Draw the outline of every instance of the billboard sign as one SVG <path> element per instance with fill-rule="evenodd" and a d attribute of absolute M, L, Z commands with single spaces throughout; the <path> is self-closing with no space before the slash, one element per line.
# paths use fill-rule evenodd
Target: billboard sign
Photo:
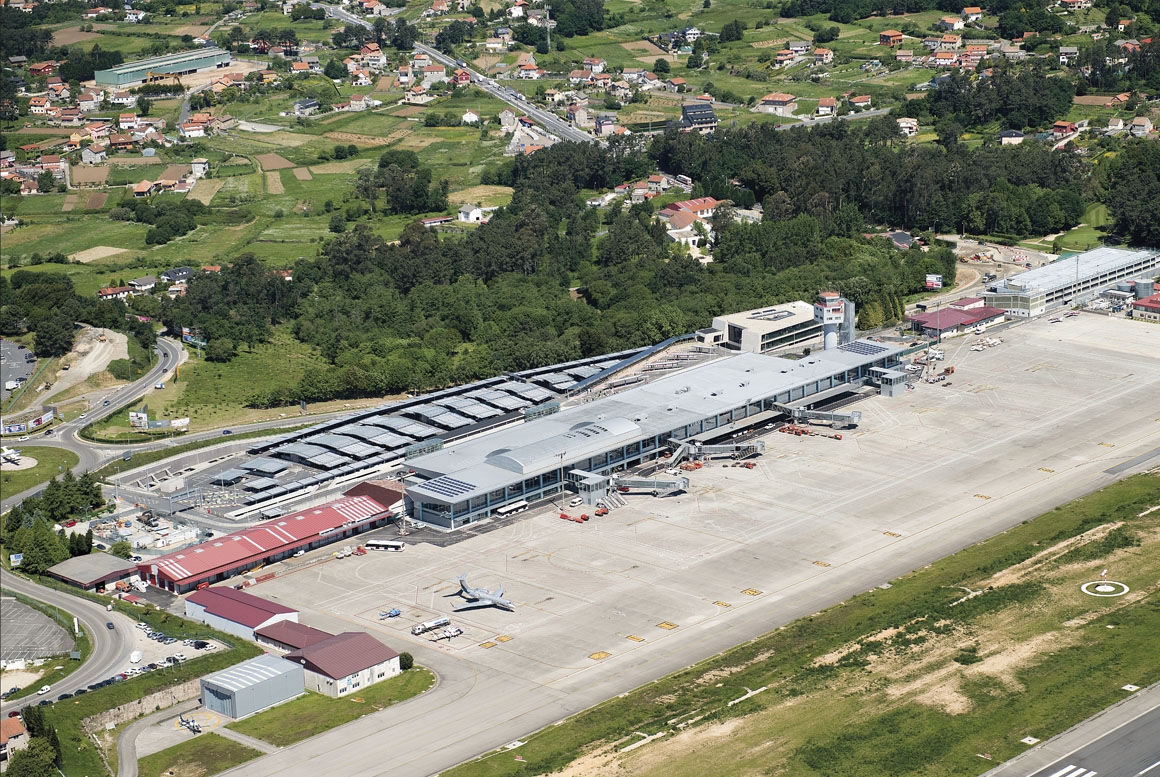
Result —
<path fill-rule="evenodd" d="M 42 415 L 31 420 L 30 425 L 31 429 L 37 429 L 44 425 L 51 423 L 54 417 L 54 411 L 48 411 Z"/>
<path fill-rule="evenodd" d="M 191 423 L 189 417 L 185 418 L 173 419 L 170 425 L 172 428 L 181 429 L 187 429 Z"/>
<path fill-rule="evenodd" d="M 149 424 L 148 414 L 143 412 L 130 412 L 129 414 L 130 428 L 147 428 Z"/>
<path fill-rule="evenodd" d="M 925 280 L 925 287 L 928 289 L 940 289 L 943 285 L 943 276 L 936 274 L 927 274 Z"/>
<path fill-rule="evenodd" d="M 3 425 L 3 432 L 6 434 L 14 434 L 26 432 L 28 427 L 27 423 L 22 422 L 20 423 Z"/>
<path fill-rule="evenodd" d="M 152 429 L 163 428 L 167 428 L 171 425 L 168 419 L 160 419 L 158 420 L 153 420 L 147 421 L 147 428 Z"/>

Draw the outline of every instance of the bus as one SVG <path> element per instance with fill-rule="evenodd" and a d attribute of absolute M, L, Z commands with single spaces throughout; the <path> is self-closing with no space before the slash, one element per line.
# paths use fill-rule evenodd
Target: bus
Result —
<path fill-rule="evenodd" d="M 527 500 L 521 500 L 495 509 L 495 514 L 501 517 L 513 515 L 527 510 L 529 506 Z"/>
<path fill-rule="evenodd" d="M 383 540 L 370 540 L 365 543 L 364 547 L 370 550 L 380 550 L 387 551 L 402 552 L 406 547 L 405 543 L 399 541 Z"/>
<path fill-rule="evenodd" d="M 683 175 L 675 175 L 675 180 L 680 184 L 688 186 L 692 186 L 692 180 L 689 176 Z"/>

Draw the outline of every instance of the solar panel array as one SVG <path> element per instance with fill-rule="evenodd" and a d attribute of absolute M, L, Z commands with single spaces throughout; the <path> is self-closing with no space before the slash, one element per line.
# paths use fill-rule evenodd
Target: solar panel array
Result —
<path fill-rule="evenodd" d="M 873 356 L 889 350 L 887 347 L 872 343 L 861 341 L 855 341 L 850 343 L 840 346 L 841 350 L 863 356 Z"/>
<path fill-rule="evenodd" d="M 471 491 L 476 487 L 473 484 L 467 483 L 450 476 L 442 476 L 423 483 L 424 489 L 448 498 L 455 498 Z"/>

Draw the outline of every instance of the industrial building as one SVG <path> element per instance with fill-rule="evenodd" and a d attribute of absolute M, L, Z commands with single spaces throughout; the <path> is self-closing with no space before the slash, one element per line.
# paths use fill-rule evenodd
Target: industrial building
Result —
<path fill-rule="evenodd" d="M 137 565 L 142 580 L 175 593 L 184 593 L 202 585 L 221 581 L 268 563 L 291 557 L 298 549 L 309 550 L 340 541 L 385 525 L 397 518 L 394 512 L 369 496 L 353 496 L 290 514 L 177 551 Z"/>
<path fill-rule="evenodd" d="M 287 652 L 308 647 L 331 638 L 333 634 L 292 621 L 283 620 L 254 630 L 254 638 L 260 645 Z"/>
<path fill-rule="evenodd" d="M 88 554 L 69 558 L 47 569 L 46 574 L 67 584 L 75 586 L 87 591 L 94 591 L 105 588 L 111 584 L 119 581 L 128 580 L 139 573 L 135 565 L 118 557 L 100 551 Z"/>
<path fill-rule="evenodd" d="M 267 654 L 249 660 L 203 678 L 201 682 L 201 702 L 204 708 L 235 720 L 246 717 L 301 695 L 305 689 L 305 674 L 302 666 L 279 657 Z"/>
<path fill-rule="evenodd" d="M 399 654 L 365 632 L 345 632 L 287 654 L 285 661 L 300 664 L 305 670 L 305 686 L 325 695 L 337 698 L 401 673 Z"/>
<path fill-rule="evenodd" d="M 1006 312 L 1001 309 L 984 305 L 978 298 L 965 298 L 952 303 L 948 307 L 909 316 L 908 318 L 914 331 L 933 337 L 944 338 L 979 330 L 1006 321 Z"/>
<path fill-rule="evenodd" d="M 229 587 L 218 587 L 199 590 L 190 595 L 185 602 L 186 617 L 206 624 L 214 629 L 253 641 L 256 630 L 285 621 L 297 622 L 298 612 L 293 609 Z"/>
<path fill-rule="evenodd" d="M 507 505 L 534 501 L 563 493 L 566 482 L 589 495 L 610 489 L 608 474 L 673 452 L 682 443 L 706 443 L 746 424 L 752 424 L 784 412 L 784 406 L 811 398 L 819 400 L 871 383 L 882 385 L 885 393 L 894 394 L 905 388 L 905 375 L 896 370 L 903 347 L 866 340 L 855 341 L 796 360 L 746 353 L 723 357 L 627 390 L 407 460 L 415 474 L 407 481 L 414 519 L 450 529 L 502 512 Z"/>
<path fill-rule="evenodd" d="M 184 75 L 215 70 L 228 67 L 231 62 L 231 53 L 213 46 L 190 51 L 171 54 L 125 63 L 109 69 L 95 71 L 94 80 L 96 85 L 102 87 L 120 87 L 141 84 L 158 75 Z"/>
<path fill-rule="evenodd" d="M 1160 251 L 1153 249 L 1139 251 L 1102 247 L 1066 258 L 1062 258 L 1042 267 L 1009 277 L 990 289 L 985 295 L 986 305 L 1004 310 L 1010 316 L 1031 317 L 1043 314 L 1048 310 L 1088 300 L 1104 290 L 1118 283 L 1136 278 L 1153 276 L 1160 268 Z"/>
<path fill-rule="evenodd" d="M 1154 294 L 1132 302 L 1132 318 L 1140 320 L 1160 323 L 1160 294 Z"/>

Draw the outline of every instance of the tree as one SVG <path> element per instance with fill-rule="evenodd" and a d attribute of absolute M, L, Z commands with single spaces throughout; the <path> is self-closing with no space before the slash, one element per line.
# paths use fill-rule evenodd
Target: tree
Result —
<path fill-rule="evenodd" d="M 739 20 L 735 19 L 725 24 L 720 34 L 719 39 L 721 43 L 736 41 L 741 41 L 743 38 L 743 32 L 746 26 L 744 23 Z"/>
<path fill-rule="evenodd" d="M 128 559 L 132 553 L 132 547 L 128 541 L 119 541 L 112 544 L 109 549 L 109 553 L 119 558 Z"/>
<path fill-rule="evenodd" d="M 671 69 L 669 61 L 663 58 L 658 58 L 654 63 L 654 68 L 653 72 L 658 75 L 671 73 Z"/>
<path fill-rule="evenodd" d="M 64 314 L 58 313 L 47 318 L 36 327 L 34 350 L 38 356 L 63 356 L 72 350 L 75 334 L 73 322 Z"/>
<path fill-rule="evenodd" d="M 205 352 L 206 360 L 213 362 L 227 362 L 235 356 L 235 346 L 233 340 L 226 338 L 216 338 L 208 342 Z"/>
<path fill-rule="evenodd" d="M 336 234 L 340 234 L 346 231 L 346 224 L 345 217 L 340 213 L 334 213 L 331 217 L 329 224 L 329 231 Z"/>
<path fill-rule="evenodd" d="M 399 653 L 400 663 L 400 670 L 405 671 L 410 670 L 414 665 L 414 660 L 412 655 L 408 652 Z"/>
<path fill-rule="evenodd" d="M 10 777 L 54 777 L 58 774 L 55 764 L 58 756 L 47 738 L 34 737 L 29 740 L 28 746 L 21 750 L 17 750 L 11 754 L 6 774 Z"/>

